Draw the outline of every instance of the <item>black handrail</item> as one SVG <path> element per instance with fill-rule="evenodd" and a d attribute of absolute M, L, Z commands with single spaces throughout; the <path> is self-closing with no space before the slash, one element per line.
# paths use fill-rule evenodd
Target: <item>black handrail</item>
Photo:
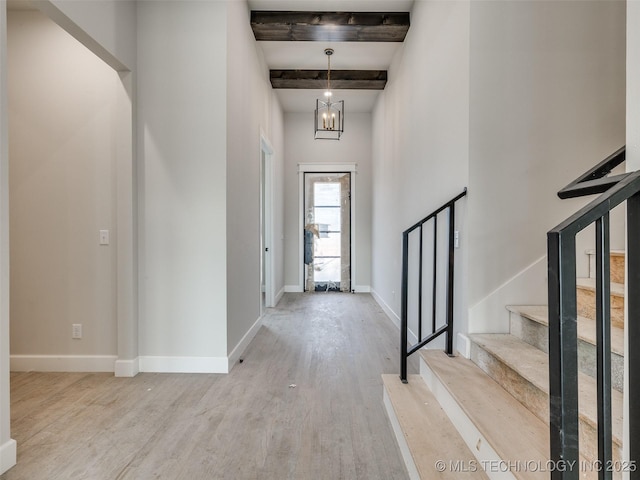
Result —
<path fill-rule="evenodd" d="M 640 345 L 640 324 L 637 320 L 640 313 L 640 170 L 625 175 L 604 193 L 548 233 L 549 359 L 550 405 L 550 450 L 552 463 L 575 467 L 563 469 L 554 469 L 551 474 L 552 480 L 572 480 L 580 478 L 579 442 L 577 309 L 576 288 L 576 235 L 592 223 L 596 222 L 596 308 L 597 352 L 598 464 L 603 467 L 599 473 L 599 479 L 611 479 L 614 468 L 608 469 L 613 464 L 612 453 L 610 305 L 610 277 L 609 212 L 623 202 L 627 202 L 627 296 L 629 345 Z M 640 393 L 640 349 L 632 348 L 627 351 L 629 370 L 629 397 L 633 403 Z M 629 450 L 631 459 L 640 460 L 640 420 L 632 406 L 629 410 Z M 633 471 L 630 478 L 640 478 L 640 472 Z"/>
<path fill-rule="evenodd" d="M 608 177 L 607 176 L 613 169 L 625 161 L 626 155 L 626 147 L 623 146 L 594 167 L 573 181 L 558 192 L 558 196 L 562 199 L 573 198 L 588 195 L 603 193 L 623 179 L 628 174 L 624 174 Z"/>
<path fill-rule="evenodd" d="M 447 332 L 446 353 L 452 355 L 453 349 L 454 270 L 455 260 L 454 248 L 455 224 L 455 203 L 468 194 L 465 187 L 464 191 L 407 229 L 403 233 L 401 311 L 401 356 L 400 377 L 403 383 L 407 383 L 407 360 L 409 356 L 444 333 Z M 448 262 L 447 285 L 447 308 L 446 323 L 437 329 L 436 312 L 438 236 L 438 215 L 446 210 L 449 210 L 448 225 Z M 409 348 L 408 341 L 408 300 L 409 278 L 409 235 L 419 228 L 419 232 L 418 308 L 418 342 Z M 423 338 L 422 328 L 423 324 L 423 252 L 424 248 L 423 239 L 423 225 L 433 219 L 434 220 L 433 249 L 433 272 L 431 333 Z"/>

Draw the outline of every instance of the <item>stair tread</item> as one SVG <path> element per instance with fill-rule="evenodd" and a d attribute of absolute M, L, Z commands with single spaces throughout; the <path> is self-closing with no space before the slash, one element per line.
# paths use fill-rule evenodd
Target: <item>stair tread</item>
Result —
<path fill-rule="evenodd" d="M 545 393 L 549 394 L 549 367 L 547 354 L 519 339 L 509 334 L 470 334 L 471 340 L 503 362 L 532 384 Z M 586 374 L 580 373 L 579 378 L 580 417 L 593 427 L 597 427 L 597 408 L 596 381 Z M 616 444 L 621 445 L 623 424 L 622 420 L 623 394 L 613 388 L 612 393 L 612 435 Z"/>
<path fill-rule="evenodd" d="M 424 360 L 479 431 L 487 440 L 501 459 L 513 462 L 520 461 L 543 462 L 548 461 L 549 441 L 549 427 L 538 418 L 471 361 L 461 357 L 450 358 L 438 350 L 421 350 L 420 354 Z M 530 476 L 518 475 L 518 478 L 548 478 L 544 475 L 538 476 L 529 473 Z"/>
<path fill-rule="evenodd" d="M 421 478 L 457 479 L 461 477 L 471 479 L 488 479 L 487 475 L 480 469 L 475 472 L 467 472 L 463 474 L 447 469 L 443 472 L 436 469 L 436 462 L 440 460 L 444 461 L 448 464 L 449 460 L 461 461 L 466 465 L 472 464 L 476 459 L 438 402 L 419 375 L 409 375 L 409 384 L 403 384 L 396 374 L 382 374 L 384 387 L 388 395 L 410 451 L 415 465 Z"/>
<path fill-rule="evenodd" d="M 577 288 L 591 291 L 595 291 L 596 278 L 576 278 L 576 284 Z M 624 284 L 614 282 L 610 282 L 610 287 L 611 295 L 619 297 L 625 297 L 625 288 Z"/>
<path fill-rule="evenodd" d="M 544 305 L 511 305 L 506 307 L 510 312 L 516 313 L 524 317 L 548 327 L 548 306 Z M 595 346 L 596 344 L 596 334 L 595 321 L 586 317 L 578 316 L 578 338 Z M 624 330 L 612 324 L 611 329 L 611 344 L 612 352 L 624 357 Z"/>

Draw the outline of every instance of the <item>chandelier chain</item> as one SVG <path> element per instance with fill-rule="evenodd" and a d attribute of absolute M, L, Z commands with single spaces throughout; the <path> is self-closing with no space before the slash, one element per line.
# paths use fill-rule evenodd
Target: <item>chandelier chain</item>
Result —
<path fill-rule="evenodd" d="M 344 130 L 344 100 L 332 102 L 331 81 L 331 57 L 334 53 L 333 48 L 326 48 L 324 52 L 327 57 L 327 89 L 324 93 L 325 99 L 316 99 L 315 118 L 314 122 L 315 134 L 315 139 L 339 140 Z"/>
<path fill-rule="evenodd" d="M 330 63 L 331 56 L 329 55 L 327 56 L 328 60 L 328 89 L 329 93 L 331 91 L 331 87 L 330 83 L 331 79 L 331 61 Z"/>

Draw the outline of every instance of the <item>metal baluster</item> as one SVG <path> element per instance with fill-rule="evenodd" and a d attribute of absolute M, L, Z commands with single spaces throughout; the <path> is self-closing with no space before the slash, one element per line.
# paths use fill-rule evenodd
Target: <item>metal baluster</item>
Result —
<path fill-rule="evenodd" d="M 409 233 L 405 232 L 403 235 L 402 271 L 401 309 L 401 331 L 400 340 L 401 368 L 400 377 L 403 383 L 408 383 L 407 376 L 407 349 L 408 343 L 407 334 L 408 336 L 407 328 L 408 278 L 408 259 Z"/>
<path fill-rule="evenodd" d="M 551 460 L 557 464 L 571 462 L 579 466 L 578 406 L 577 325 L 575 246 L 575 235 L 562 235 L 556 231 L 550 231 L 548 235 L 548 269 L 549 323 L 550 435 Z M 551 480 L 577 480 L 579 476 L 579 468 L 568 470 L 554 469 L 551 473 Z"/>
<path fill-rule="evenodd" d="M 612 428 L 611 405 L 611 367 L 610 294 L 610 256 L 609 233 L 609 213 L 596 221 L 596 303 L 597 367 L 598 439 L 598 457 L 601 465 L 609 466 L 612 459 Z M 599 472 L 599 480 L 611 480 L 613 472 L 603 467 Z"/>
<path fill-rule="evenodd" d="M 453 356 L 453 336 L 454 294 L 454 274 L 455 256 L 454 247 L 455 225 L 455 202 L 451 202 L 449 205 L 449 236 L 448 240 L 449 246 L 448 284 L 447 295 L 447 339 L 446 352 L 449 356 Z"/>
<path fill-rule="evenodd" d="M 422 333 L 423 311 L 423 224 L 421 224 L 419 228 L 419 270 L 418 303 L 418 342 L 422 341 L 423 338 Z"/>
<path fill-rule="evenodd" d="M 437 228 L 438 218 L 437 214 L 434 218 L 434 237 L 433 260 L 433 274 L 432 297 L 432 333 L 436 332 L 436 316 L 437 294 L 437 240 L 438 230 Z"/>
<path fill-rule="evenodd" d="M 638 414 L 638 400 L 640 396 L 640 339 L 640 194 L 636 194 L 627 200 L 627 275 L 626 282 L 627 294 L 626 299 L 628 308 L 627 321 L 625 328 L 628 333 L 628 351 L 625 351 L 629 375 L 628 395 L 629 401 L 629 457 L 632 463 L 629 467 L 634 469 L 630 474 L 630 480 L 640 479 L 640 432 L 640 418 Z"/>

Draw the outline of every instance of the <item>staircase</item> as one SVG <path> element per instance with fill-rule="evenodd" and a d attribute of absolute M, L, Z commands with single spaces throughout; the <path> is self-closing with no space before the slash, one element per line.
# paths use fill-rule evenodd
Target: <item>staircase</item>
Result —
<path fill-rule="evenodd" d="M 598 458 L 595 366 L 596 362 L 595 299 L 595 263 L 592 259 L 589 278 L 577 279 L 578 325 L 579 406 L 580 461 L 578 465 L 560 465 L 549 461 L 549 379 L 547 306 L 507 306 L 510 318 L 510 334 L 470 334 L 470 360 L 459 356 L 451 359 L 440 350 L 420 350 L 420 376 L 411 377 L 406 386 L 394 375 L 383 376 L 385 402 L 411 477 L 417 479 L 454 478 L 549 479 L 553 468 L 572 468 L 580 471 L 580 478 L 598 478 Z M 611 274 L 611 325 L 613 478 L 622 478 L 622 451 L 624 280 L 624 252 L 612 251 L 610 256 Z M 447 415 L 447 422 L 440 419 L 436 430 L 426 417 L 434 417 L 440 408 Z"/>

